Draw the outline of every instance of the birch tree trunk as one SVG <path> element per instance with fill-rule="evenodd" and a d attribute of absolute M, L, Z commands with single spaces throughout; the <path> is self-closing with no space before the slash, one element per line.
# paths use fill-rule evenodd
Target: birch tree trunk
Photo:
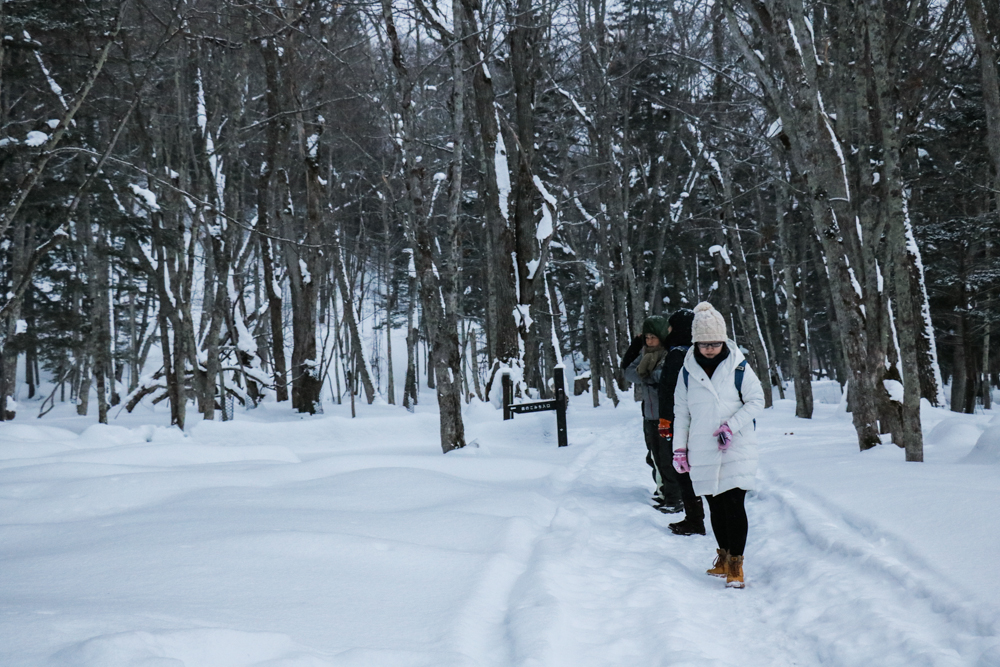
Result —
<path fill-rule="evenodd" d="M 419 283 L 422 313 L 430 344 L 428 370 L 433 369 L 440 414 L 440 432 L 442 449 L 445 453 L 465 446 L 461 393 L 461 361 L 457 327 L 458 217 L 460 213 L 465 123 L 464 110 L 464 58 L 461 38 L 455 38 L 449 50 L 452 70 L 451 120 L 452 156 L 448 174 L 449 200 L 444 222 L 435 234 L 431 227 L 434 212 L 426 210 L 423 185 L 424 171 L 414 149 L 415 123 L 412 92 L 413 86 L 396 29 L 390 0 L 382 0 L 383 16 L 395 71 L 399 109 L 397 133 L 397 145 L 401 153 L 409 205 L 407 213 L 407 232 L 411 242 L 415 270 Z M 462 36 L 466 28 L 461 20 L 462 11 L 459 0 L 453 0 L 455 35 Z M 435 251 L 439 246 L 440 250 L 436 262 Z"/>
<path fill-rule="evenodd" d="M 277 402 L 288 401 L 286 358 L 285 353 L 282 291 L 275 272 L 274 250 L 272 245 L 270 221 L 271 203 L 271 186 L 279 141 L 286 133 L 286 124 L 277 118 L 281 117 L 280 107 L 277 52 L 272 40 L 267 40 L 261 47 L 265 66 L 267 110 L 269 120 L 265 127 L 266 147 L 259 173 L 257 187 L 257 232 L 270 325 L 271 361 Z"/>
<path fill-rule="evenodd" d="M 987 131 L 987 144 L 992 162 L 994 197 L 1000 202 L 1000 138 L 1000 76 L 997 63 L 998 58 L 997 41 L 1000 35 L 990 29 L 991 25 L 987 11 L 992 8 L 992 25 L 1000 29 L 1000 9 L 984 0 L 965 0 L 965 6 L 979 57 L 982 82 L 983 102 L 985 110 Z M 992 402 L 989 360 L 990 360 L 990 332 L 991 322 L 987 322 L 983 343 L 982 367 L 983 383 L 982 395 L 985 409 L 990 409 Z M 987 259 L 990 255 L 990 242 L 987 238 Z M 1000 204 L 994 214 L 1000 216 Z"/>
<path fill-rule="evenodd" d="M 7 411 L 8 400 L 13 398 L 17 375 L 17 366 L 20 349 L 15 343 L 18 332 L 18 323 L 21 317 L 22 299 L 9 299 L 4 319 L 0 319 L 0 324 L 4 329 L 3 345 L 0 349 L 3 353 L 0 357 L 3 365 L 0 369 L 0 391 L 0 421 L 8 418 L 13 419 L 17 411 Z M 21 215 L 13 224 L 9 253 L 11 285 L 8 289 L 21 282 L 28 266 L 29 246 L 33 236 L 28 222 Z"/>
<path fill-rule="evenodd" d="M 878 340 L 870 341 L 867 327 L 877 319 L 875 313 L 865 316 L 864 272 L 868 267 L 857 249 L 859 241 L 848 224 L 854 215 L 845 159 L 846 152 L 822 103 L 817 69 L 821 64 L 803 52 L 802 43 L 811 51 L 813 47 L 801 0 L 776 0 L 767 5 L 746 1 L 741 2 L 756 29 L 767 37 L 777 70 L 767 69 L 745 33 L 735 13 L 733 0 L 726 0 L 724 6 L 732 36 L 782 120 L 782 138 L 787 143 L 791 160 L 805 185 L 810 199 L 808 206 L 822 247 L 830 280 L 833 304 L 841 330 L 840 342 L 849 366 L 852 416 L 862 451 L 880 444 L 878 421 L 878 399 L 885 390 L 879 385 L 876 371 L 871 365 L 880 363 L 881 355 L 872 356 L 870 347 Z M 875 297 L 868 293 L 867 302 Z"/>
<path fill-rule="evenodd" d="M 385 301 L 386 369 L 386 396 L 388 404 L 395 405 L 395 386 L 392 345 L 392 317 L 398 295 L 398 289 L 394 289 L 394 285 L 391 262 L 389 260 L 389 241 L 390 237 L 389 218 L 385 197 L 382 196 L 382 211 L 383 229 L 386 241 L 386 256 L 383 269 L 386 288 Z"/>
<path fill-rule="evenodd" d="M 991 33 L 986 10 L 992 5 L 985 0 L 965 0 L 965 7 L 979 57 L 982 85 L 983 103 L 986 117 L 987 141 L 988 150 L 992 163 L 995 182 L 1000 182 L 1000 76 L 997 63 L 998 56 L 996 42 L 1000 35 Z M 993 4 L 993 10 L 997 16 L 996 20 L 1000 24 L 1000 11 Z"/>
<path fill-rule="evenodd" d="M 726 269 L 732 261 L 732 284 L 745 337 L 745 343 L 752 353 L 751 362 L 755 371 L 760 375 L 765 401 L 765 408 L 771 407 L 773 403 L 770 365 L 770 361 L 765 348 L 759 319 L 753 297 L 753 291 L 739 229 L 732 209 L 733 191 L 728 157 L 722 155 L 720 165 L 722 171 L 716 175 L 721 179 L 722 209 L 721 218 L 723 237 L 730 247 L 726 253 Z M 720 292 L 725 289 L 720 284 Z"/>
<path fill-rule="evenodd" d="M 335 280 L 339 288 L 343 304 L 343 320 L 351 340 L 351 348 L 356 358 L 355 361 L 359 377 L 365 392 L 367 403 L 372 404 L 375 397 L 375 389 L 364 353 L 363 345 L 355 311 L 353 284 L 348 282 L 342 253 L 344 244 L 342 228 L 338 229 L 337 246 L 331 252 L 333 259 L 333 270 L 335 274 Z"/>
<path fill-rule="evenodd" d="M 415 268 L 413 268 L 409 279 L 408 290 L 409 296 L 407 314 L 407 333 L 406 337 L 407 359 L 407 367 L 404 383 L 403 406 L 412 413 L 418 400 L 417 356 L 418 352 L 417 347 L 419 332 L 415 325 L 415 314 L 418 297 L 418 289 Z"/>
<path fill-rule="evenodd" d="M 104 230 L 99 227 L 95 230 L 86 215 L 87 234 L 93 234 L 96 230 L 96 241 L 91 249 L 88 260 L 90 299 L 91 349 L 98 406 L 98 422 L 104 424 L 108 424 L 108 377 L 111 364 L 110 343 L 109 308 L 110 292 L 109 288 L 108 245 Z"/>
<path fill-rule="evenodd" d="M 306 145 L 305 128 L 301 122 L 298 130 L 300 135 L 299 142 L 306 167 L 306 181 L 307 201 L 303 232 L 300 236 L 304 242 L 295 246 L 286 242 L 285 255 L 292 305 L 293 347 L 291 363 L 292 379 L 291 399 L 293 408 L 299 412 L 314 414 L 320 409 L 319 401 L 322 388 L 322 380 L 319 375 L 316 339 L 317 335 L 317 280 L 322 271 L 317 251 L 321 240 L 320 231 L 318 164 Z M 292 231 L 291 211 L 286 209 L 286 229 Z M 287 179 L 283 173 L 287 195 Z"/>
<path fill-rule="evenodd" d="M 514 261 L 515 247 L 514 232 L 509 220 L 510 211 L 509 200 L 511 188 L 507 151 L 499 126 L 499 108 L 496 101 L 492 77 L 487 64 L 487 50 L 482 42 L 484 26 L 480 25 L 482 6 L 480 0 L 463 0 L 461 16 L 467 29 L 462 36 L 466 61 L 471 76 L 475 119 L 479 129 L 484 177 L 480 180 L 486 241 L 487 305 L 487 318 L 490 323 L 487 349 L 490 369 L 486 385 L 486 397 L 488 401 L 499 369 L 507 367 L 523 367 L 515 318 L 517 299 Z"/>
<path fill-rule="evenodd" d="M 811 419 L 813 411 L 812 377 L 809 351 L 807 345 L 803 308 L 802 264 L 804 260 L 804 243 L 801 236 L 809 230 L 794 229 L 790 219 L 793 214 L 790 204 L 786 185 L 779 181 L 775 186 L 777 214 L 787 314 L 789 342 L 796 401 L 796 417 Z"/>
<path fill-rule="evenodd" d="M 880 0 L 865 0 L 867 33 L 872 55 L 872 86 L 876 92 L 883 175 L 880 180 L 882 208 L 880 212 L 886 219 L 889 254 L 893 288 L 896 298 L 893 302 L 899 346 L 900 365 L 904 395 L 901 407 L 901 433 L 894 443 L 906 449 L 906 461 L 923 462 L 923 443 L 920 419 L 920 388 L 917 342 L 918 321 L 914 306 L 918 300 L 912 292 L 909 267 L 912 261 L 912 254 L 907 252 L 908 244 L 904 205 L 900 139 L 902 131 L 897 118 L 902 115 L 899 103 L 894 95 L 888 67 L 892 59 L 886 36 L 886 18 L 884 8 Z"/>

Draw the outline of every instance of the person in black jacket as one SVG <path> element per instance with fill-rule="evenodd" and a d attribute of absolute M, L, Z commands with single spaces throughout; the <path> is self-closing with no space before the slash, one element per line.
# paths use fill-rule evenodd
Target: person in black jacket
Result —
<path fill-rule="evenodd" d="M 625 378 L 642 390 L 643 431 L 647 449 L 646 461 L 652 469 L 652 475 L 656 488 L 653 498 L 655 508 L 664 513 L 677 513 L 683 510 L 680 485 L 676 482 L 678 474 L 673 468 L 669 449 L 667 458 L 661 460 L 660 455 L 664 450 L 660 445 L 659 422 L 659 406 L 661 401 L 658 392 L 661 385 L 661 373 L 668 350 L 664 345 L 668 335 L 668 322 L 666 318 L 652 315 L 644 320 L 641 334 L 635 338 L 622 360 Z"/>
<path fill-rule="evenodd" d="M 671 462 L 673 454 L 672 450 L 674 409 L 674 390 L 680 374 L 688 348 L 692 345 L 692 325 L 695 313 L 689 309 L 680 309 L 669 318 L 668 334 L 665 343 L 667 352 L 660 375 L 660 384 L 658 392 L 659 406 L 659 460 Z M 681 535 L 705 534 L 705 515 L 702 499 L 695 495 L 689 473 L 676 473 L 676 481 L 679 488 L 685 514 L 684 520 L 668 525 L 673 533 Z"/>

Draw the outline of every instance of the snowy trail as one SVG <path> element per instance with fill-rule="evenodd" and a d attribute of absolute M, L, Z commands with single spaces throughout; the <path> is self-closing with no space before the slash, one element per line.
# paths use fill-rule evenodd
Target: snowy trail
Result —
<path fill-rule="evenodd" d="M 746 556 L 747 590 L 735 591 L 704 573 L 715 555 L 713 535 L 676 537 L 666 527 L 680 516 L 656 513 L 648 501 L 652 488 L 636 406 L 590 408 L 578 403 L 570 413 L 569 448 L 556 448 L 552 415 L 535 413 L 505 423 L 490 405 L 469 405 L 466 432 L 481 445 L 441 456 L 433 411 L 412 415 L 384 405 L 359 420 L 340 413 L 304 420 L 285 411 L 260 409 L 228 424 L 204 423 L 185 434 L 141 422 L 110 427 L 90 425 L 71 415 L 51 425 L 0 424 L 0 665 L 8 667 L 380 667 L 857 666 L 1000 667 L 1000 580 L 991 575 L 1000 549 L 1000 518 L 982 509 L 1000 506 L 1000 468 L 961 462 L 994 417 L 931 412 L 926 464 L 905 464 L 893 446 L 858 454 L 849 420 L 825 404 L 809 423 L 792 417 L 792 405 L 784 401 L 759 421 L 762 456 L 758 490 L 747 498 L 751 530 Z"/>
<path fill-rule="evenodd" d="M 930 666 L 993 665 L 998 637 L 997 609 L 981 609 L 950 588 L 946 577 L 912 554 L 905 543 L 765 470 L 759 490 L 748 498 L 751 532 L 747 555 L 748 590 L 725 590 L 722 581 L 703 574 L 715 555 L 713 535 L 682 537 L 671 535 L 665 525 L 679 517 L 653 512 L 648 503 L 648 474 L 636 445 L 641 426 L 637 419 L 631 428 L 604 431 L 606 446 L 592 449 L 593 455 L 572 476 L 553 485 L 559 508 L 551 529 L 539 539 L 535 555 L 511 601 L 507 621 L 512 630 L 513 664 L 531 665 L 861 665 L 878 656 L 878 665 L 926 665 Z M 982 654 L 983 663 L 969 660 Z"/>

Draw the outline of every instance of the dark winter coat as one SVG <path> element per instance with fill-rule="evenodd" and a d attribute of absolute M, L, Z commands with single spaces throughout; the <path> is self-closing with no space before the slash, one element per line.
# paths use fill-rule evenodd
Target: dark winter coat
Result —
<path fill-rule="evenodd" d="M 674 420 L 674 392 L 678 377 L 684 364 L 684 360 L 688 349 L 692 344 L 692 333 L 693 311 L 686 309 L 681 309 L 673 314 L 668 320 L 672 330 L 665 340 L 664 345 L 668 351 L 663 365 L 658 393 L 658 414 L 660 419 Z"/>
<path fill-rule="evenodd" d="M 688 346 L 674 346 L 669 349 L 662 366 L 659 385 L 657 389 L 658 401 L 658 419 L 674 420 L 674 390 L 680 373 L 683 367 Z"/>
<path fill-rule="evenodd" d="M 643 416 L 645 420 L 659 420 L 659 409 L 660 401 L 659 390 L 664 363 L 666 356 L 659 362 L 646 379 L 642 378 L 638 372 L 638 367 L 645 353 L 641 353 L 624 369 L 625 379 L 641 387 L 642 391 Z"/>

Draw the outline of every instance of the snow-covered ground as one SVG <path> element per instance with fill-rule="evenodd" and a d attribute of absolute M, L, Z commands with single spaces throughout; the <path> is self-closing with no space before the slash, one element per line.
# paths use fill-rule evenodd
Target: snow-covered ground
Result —
<path fill-rule="evenodd" d="M 674 537 L 665 526 L 678 518 L 653 511 L 637 404 L 592 409 L 587 395 L 575 399 L 569 414 L 569 448 L 557 449 L 553 413 L 521 415 L 506 423 L 492 406 L 474 403 L 466 412 L 467 437 L 479 445 L 441 455 L 435 411 L 424 404 L 412 415 L 397 407 L 360 405 L 353 421 L 348 406 L 326 406 L 327 414 L 304 419 L 272 404 L 237 414 L 234 422 L 196 424 L 186 435 L 163 426 L 167 410 L 142 408 L 106 427 L 61 408 L 39 421 L 26 405 L 16 421 L 0 425 L 0 665 L 108 667 L 631 666 L 1000 665 L 1000 416 L 925 411 L 926 464 L 908 464 L 892 444 L 859 454 L 848 415 L 820 403 L 813 421 L 794 419 L 794 404 L 784 400 L 758 420 L 762 450 L 759 490 L 748 498 L 751 531 L 746 558 L 747 589 L 739 592 L 704 574 L 714 555 L 713 537 Z M 983 431 L 980 450 L 966 460 Z"/>

